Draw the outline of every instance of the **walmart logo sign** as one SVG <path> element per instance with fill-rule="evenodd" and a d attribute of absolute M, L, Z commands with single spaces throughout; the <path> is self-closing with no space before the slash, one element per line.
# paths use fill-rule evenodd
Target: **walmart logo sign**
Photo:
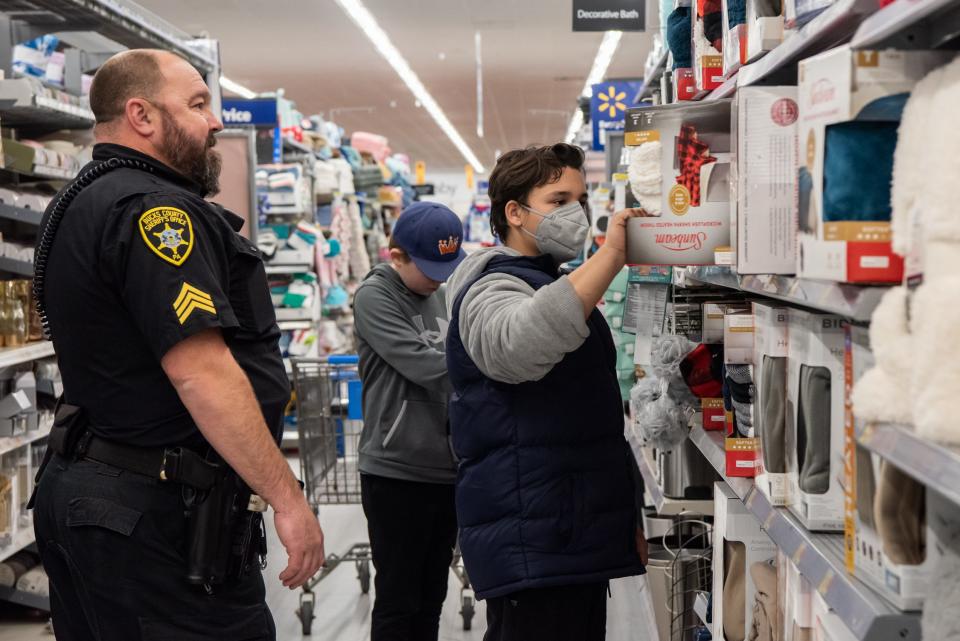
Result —
<path fill-rule="evenodd" d="M 617 117 L 618 113 L 622 113 L 626 112 L 627 108 L 623 101 L 625 100 L 627 95 L 626 91 L 619 91 L 617 87 L 613 86 L 609 86 L 606 91 L 599 94 L 600 105 L 599 106 L 599 111 L 607 115 L 612 119 Z"/>
<path fill-rule="evenodd" d="M 643 83 L 639 81 L 616 81 L 596 84 L 592 86 L 593 93 L 591 101 L 591 119 L 593 130 L 593 149 L 597 151 L 604 151 L 607 131 L 623 131 L 626 112 L 636 105 L 635 98 L 639 93 Z"/>

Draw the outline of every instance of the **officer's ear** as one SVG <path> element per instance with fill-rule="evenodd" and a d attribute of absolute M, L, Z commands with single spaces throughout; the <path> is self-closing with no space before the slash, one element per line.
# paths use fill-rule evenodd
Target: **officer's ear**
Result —
<path fill-rule="evenodd" d="M 156 109 L 150 102 L 142 98 L 131 98 L 126 102 L 125 109 L 125 116 L 128 123 L 136 132 L 145 137 L 152 137 L 156 132 L 159 119 Z"/>

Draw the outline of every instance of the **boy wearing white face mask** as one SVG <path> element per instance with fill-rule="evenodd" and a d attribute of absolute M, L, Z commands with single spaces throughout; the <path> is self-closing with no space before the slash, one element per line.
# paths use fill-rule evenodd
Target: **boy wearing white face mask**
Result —
<path fill-rule="evenodd" d="M 590 225 L 583 207 L 587 200 L 582 151 L 568 144 L 512 151 L 501 157 L 490 179 L 491 224 L 504 246 L 480 251 L 466 259 L 449 280 L 447 362 L 454 393 L 450 406 L 451 436 L 460 463 L 456 490 L 461 549 L 478 598 L 487 599 L 488 625 L 486 641 L 504 641 L 549 638 L 556 641 L 603 641 L 605 634 L 607 581 L 644 572 L 646 545 L 637 535 L 631 453 L 623 435 L 624 423 L 611 334 L 596 305 L 625 262 L 627 219 L 644 214 L 639 210 L 623 210 L 610 221 L 605 245 L 570 276 L 560 276 L 556 268 L 580 254 Z"/>

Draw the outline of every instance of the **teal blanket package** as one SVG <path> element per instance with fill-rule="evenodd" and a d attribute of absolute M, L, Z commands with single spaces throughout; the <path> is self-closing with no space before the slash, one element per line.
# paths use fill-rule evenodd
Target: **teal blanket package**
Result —
<path fill-rule="evenodd" d="M 893 163 L 900 118 L 909 94 L 903 93 L 876 100 L 865 107 L 858 115 L 857 120 L 827 126 L 825 135 L 823 201 L 823 221 L 891 221 L 890 187 L 892 183 Z"/>

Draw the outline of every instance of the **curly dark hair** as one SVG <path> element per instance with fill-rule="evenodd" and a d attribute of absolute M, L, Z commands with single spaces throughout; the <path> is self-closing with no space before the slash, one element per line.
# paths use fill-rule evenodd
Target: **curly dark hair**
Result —
<path fill-rule="evenodd" d="M 564 168 L 568 167 L 583 171 L 585 156 L 580 147 L 563 143 L 539 147 L 533 146 L 522 149 L 509 151 L 500 157 L 490 177 L 488 193 L 491 200 L 491 229 L 504 242 L 510 229 L 506 217 L 506 206 L 511 200 L 525 203 L 530 193 L 534 189 L 559 180 Z"/>

